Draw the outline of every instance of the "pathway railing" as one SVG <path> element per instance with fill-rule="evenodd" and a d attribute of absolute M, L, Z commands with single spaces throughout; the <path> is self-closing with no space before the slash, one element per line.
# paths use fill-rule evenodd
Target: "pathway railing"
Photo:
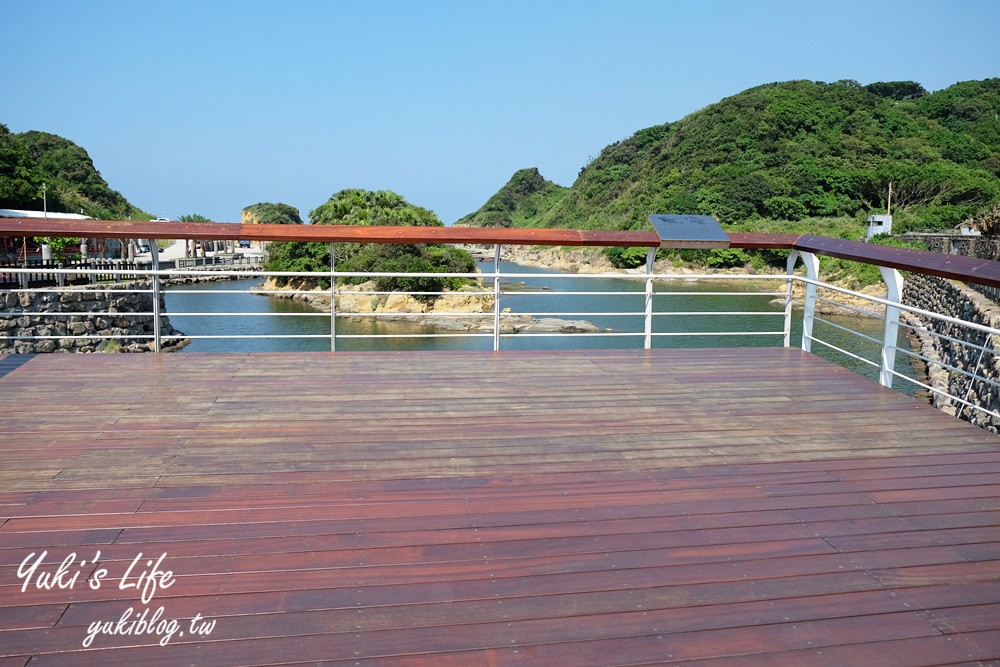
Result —
<path fill-rule="evenodd" d="M 139 264 L 125 260 L 105 258 L 92 258 L 64 261 L 33 259 L 17 261 L 11 260 L 0 262 L 0 289 L 27 288 L 89 284 L 113 281 L 124 275 L 135 275 L 121 272 L 139 268 Z M 65 273 L 54 272 L 53 269 L 66 269 Z"/>
<path fill-rule="evenodd" d="M 584 338 L 634 340 L 644 348 L 674 345 L 678 339 L 704 340 L 708 346 L 724 337 L 744 345 L 789 345 L 799 337 L 801 348 L 870 367 L 885 387 L 900 383 L 929 392 L 939 404 L 967 419 L 995 428 L 1000 422 L 999 330 L 994 323 L 922 309 L 903 301 L 904 271 L 1000 288 L 1000 263 L 805 235 L 730 234 L 732 248 L 782 248 L 790 252 L 784 275 L 684 275 L 655 273 L 652 262 L 662 242 L 653 233 L 564 230 L 244 225 L 201 223 L 131 223 L 108 221 L 60 221 L 18 218 L 0 220 L 0 235 L 144 238 L 152 246 L 156 238 L 232 239 L 399 243 L 449 242 L 495 245 L 492 266 L 479 273 L 368 273 L 339 271 L 332 262 L 328 271 L 308 274 L 294 272 L 262 273 L 233 268 L 211 271 L 214 278 L 261 277 L 328 280 L 327 307 L 323 311 L 294 313 L 254 313 L 252 317 L 309 317 L 329 319 L 328 332 L 305 334 L 252 334 L 233 332 L 196 335 L 164 334 L 165 315 L 161 312 L 164 279 L 206 276 L 206 271 L 160 268 L 155 258 L 151 269 L 102 272 L 144 281 L 135 285 L 60 287 L 9 290 L 0 317 L 0 344 L 18 350 L 18 344 L 41 340 L 141 340 L 157 351 L 182 339 L 326 338 L 331 350 L 354 338 L 480 338 L 495 350 L 504 349 L 506 339 L 571 335 Z M 503 271 L 501 246 L 508 244 L 578 246 L 636 246 L 649 248 L 644 271 L 597 274 L 543 274 Z M 399 276 L 474 279 L 479 286 L 461 294 L 482 301 L 480 312 L 389 312 L 375 307 L 364 313 L 340 307 L 346 298 L 382 301 L 398 294 L 372 288 L 349 288 L 337 282 L 342 279 L 373 279 Z M 751 280 L 775 286 L 761 290 L 709 291 L 710 295 L 746 298 L 751 293 L 779 303 L 755 309 L 710 310 L 675 307 L 674 302 L 683 292 L 669 287 L 676 280 L 720 281 Z M 823 255 L 873 264 L 879 268 L 886 287 L 886 296 L 873 296 L 820 281 L 820 263 Z M 95 309 L 92 302 L 86 313 L 66 308 L 37 310 L 20 305 L 25 292 L 55 294 L 67 304 L 88 300 L 64 295 L 133 293 L 146 295 L 148 307 L 131 311 Z M 468 330 L 450 330 L 444 325 L 433 331 L 356 333 L 342 331 L 345 318 L 420 320 L 445 324 L 459 319 Z M 557 279 L 584 284 L 580 289 L 532 293 L 553 303 L 553 308 L 516 312 L 508 309 L 521 292 L 509 286 L 510 281 Z M 635 321 L 637 326 L 563 333 L 536 326 L 537 318 L 599 319 L 610 315 Z M 147 333 L 70 327 L 83 317 L 95 319 L 143 318 L 152 325 Z M 621 304 L 609 309 L 570 311 L 559 307 L 560 295 L 616 297 Z M 747 327 L 715 326 L 677 331 L 666 325 L 673 320 L 725 321 L 748 317 L 766 323 Z M 865 333 L 826 314 L 832 310 L 855 312 L 882 320 L 878 331 Z M 185 317 L 248 317 L 248 313 L 189 310 L 168 313 L 182 331 Z M 639 284 L 634 291 L 613 292 L 586 287 L 588 281 L 611 278 Z M 57 282 L 70 273 L 95 276 L 97 269 L 44 269 Z M 927 380 L 899 370 L 912 360 L 928 367 Z M 801 292 L 802 316 L 800 328 L 793 330 L 793 303 Z M 24 318 L 43 318 L 45 325 L 29 331 Z M 15 277 L 34 269 L 6 266 L 3 271 Z M 444 296 L 444 292 L 410 292 L 416 298 Z M 902 333 L 919 342 L 916 350 L 906 343 Z M 228 293 L 224 287 L 198 293 Z M 284 295 L 308 290 L 274 290 Z M 179 287 L 177 293 L 195 292 Z"/>

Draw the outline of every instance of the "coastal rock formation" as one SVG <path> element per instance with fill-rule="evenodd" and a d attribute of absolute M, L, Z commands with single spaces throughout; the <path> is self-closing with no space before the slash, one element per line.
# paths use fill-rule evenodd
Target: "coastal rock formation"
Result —
<path fill-rule="evenodd" d="M 376 291 L 373 281 L 361 284 L 338 287 L 337 312 L 357 314 L 359 320 L 366 314 L 378 314 L 380 320 L 402 322 L 431 327 L 447 331 L 468 331 L 493 332 L 493 295 L 481 294 L 483 288 L 468 288 L 442 295 L 433 300 L 422 300 L 407 294 L 375 295 L 362 293 Z M 538 318 L 510 313 L 506 308 L 501 319 L 501 333 L 541 332 L 578 333 L 607 331 L 587 321 L 552 318 Z M 277 286 L 273 280 L 269 280 L 256 292 L 270 296 L 300 300 L 319 310 L 329 310 L 330 294 L 329 290 L 314 290 L 302 291 L 294 285 Z"/>

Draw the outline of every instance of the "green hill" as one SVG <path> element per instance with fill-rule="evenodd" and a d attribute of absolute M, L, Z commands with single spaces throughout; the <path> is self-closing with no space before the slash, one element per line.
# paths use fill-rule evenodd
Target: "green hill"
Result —
<path fill-rule="evenodd" d="M 536 226 L 540 215 L 549 210 L 565 195 L 568 189 L 543 178 L 536 167 L 518 170 L 508 182 L 477 211 L 457 221 L 456 225 L 492 227 Z"/>
<path fill-rule="evenodd" d="M 289 204 L 262 202 L 243 208 L 241 212 L 241 223 L 246 224 L 304 224 L 297 209 Z"/>
<path fill-rule="evenodd" d="M 1000 197 L 1000 79 L 963 82 L 933 94 L 913 82 L 881 82 L 865 86 L 853 81 L 826 83 L 801 81 L 767 84 L 731 96 L 675 122 L 647 128 L 604 149 L 599 157 L 582 169 L 573 187 L 563 189 L 546 181 L 534 170 L 522 170 L 479 210 L 458 222 L 480 226 L 509 220 L 512 225 L 620 229 L 645 229 L 649 213 L 695 213 L 712 215 L 735 228 L 802 228 L 816 218 L 862 218 L 870 213 L 884 211 L 892 183 L 895 230 L 948 228 L 988 207 Z M 534 193 L 518 199 L 513 195 L 520 181 L 536 183 Z"/>
<path fill-rule="evenodd" d="M 53 134 L 35 131 L 14 134 L 4 125 L 0 124 L 0 208 L 42 210 L 42 183 L 47 187 L 48 211 L 80 213 L 99 219 L 139 219 L 152 217 L 129 203 L 119 192 L 112 189 L 99 173 L 85 150 L 71 141 Z"/>

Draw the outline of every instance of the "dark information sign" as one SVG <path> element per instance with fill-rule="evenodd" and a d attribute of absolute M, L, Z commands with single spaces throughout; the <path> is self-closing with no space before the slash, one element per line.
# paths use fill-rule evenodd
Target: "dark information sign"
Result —
<path fill-rule="evenodd" d="M 725 248 L 730 247 L 730 240 L 718 221 L 711 216 L 695 215 L 669 215 L 655 214 L 648 217 L 660 239 L 660 247 L 669 248 L 692 248 L 696 249 Z"/>

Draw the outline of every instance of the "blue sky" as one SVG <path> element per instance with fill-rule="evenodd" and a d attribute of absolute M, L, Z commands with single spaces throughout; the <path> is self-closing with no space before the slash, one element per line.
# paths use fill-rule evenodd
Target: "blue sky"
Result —
<path fill-rule="evenodd" d="M 106 180 L 135 204 L 155 215 L 198 213 L 220 221 L 238 221 L 241 207 L 261 201 L 286 202 L 306 214 L 342 188 L 391 189 L 451 222 L 481 206 L 519 167 L 538 167 L 548 179 L 570 186 L 582 166 L 605 146 L 647 126 L 676 120 L 724 97 L 763 83 L 796 79 L 877 81 L 914 80 L 935 91 L 959 81 L 1000 76 L 995 30 L 1000 23 L 1000 0 L 806 2 L 706 0 L 533 1 L 353 1 L 341 0 L 113 2 L 109 1 L 0 0 L 4 49 L 0 73 L 0 121 L 14 131 L 43 130 L 69 138 L 85 148 Z"/>

